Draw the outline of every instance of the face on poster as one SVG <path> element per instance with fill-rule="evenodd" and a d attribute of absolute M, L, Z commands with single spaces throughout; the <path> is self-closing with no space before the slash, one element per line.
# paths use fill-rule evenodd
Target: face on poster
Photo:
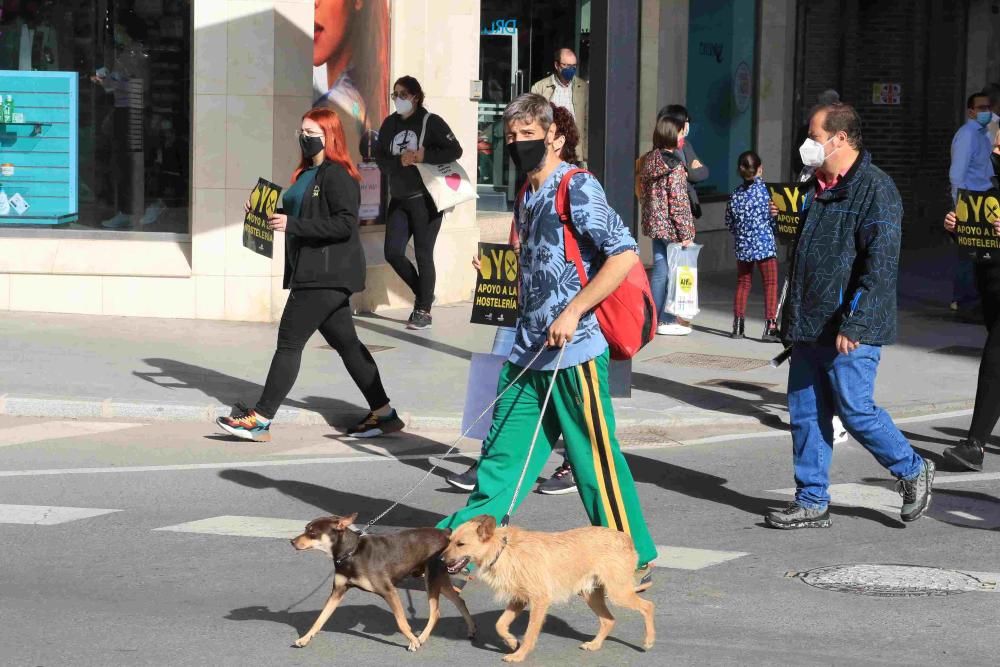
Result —
<path fill-rule="evenodd" d="M 370 139 L 388 113 L 389 80 L 389 0 L 315 0 L 313 67 L 314 106 L 334 108 L 341 119 L 348 147 L 356 162 L 362 161 Z"/>

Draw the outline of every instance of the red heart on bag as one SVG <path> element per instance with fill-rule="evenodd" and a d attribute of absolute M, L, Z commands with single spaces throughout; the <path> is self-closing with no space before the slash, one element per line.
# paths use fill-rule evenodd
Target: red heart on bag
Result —
<path fill-rule="evenodd" d="M 457 192 L 461 184 L 461 178 L 458 174 L 453 173 L 446 175 L 445 180 L 446 184 L 453 190 Z"/>

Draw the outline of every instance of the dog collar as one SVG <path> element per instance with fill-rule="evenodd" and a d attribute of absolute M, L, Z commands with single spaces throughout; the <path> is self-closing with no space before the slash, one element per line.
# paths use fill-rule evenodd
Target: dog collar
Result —
<path fill-rule="evenodd" d="M 356 552 L 360 545 L 360 539 L 365 536 L 352 530 L 359 536 L 358 541 L 352 549 L 345 554 L 334 558 L 335 567 L 339 566 L 348 561 Z"/>
<path fill-rule="evenodd" d="M 499 552 L 494 558 L 489 565 L 488 565 L 483 569 L 492 569 L 501 556 L 505 549 L 508 544 L 507 536 L 502 537 L 502 546 Z"/>

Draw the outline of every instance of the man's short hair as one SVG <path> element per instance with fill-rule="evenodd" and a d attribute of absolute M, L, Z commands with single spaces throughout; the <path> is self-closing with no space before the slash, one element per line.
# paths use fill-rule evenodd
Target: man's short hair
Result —
<path fill-rule="evenodd" d="M 811 117 L 821 111 L 826 113 L 822 126 L 831 136 L 841 131 L 845 132 L 849 145 L 856 150 L 861 150 L 863 146 L 862 135 L 862 123 L 859 115 L 853 106 L 845 103 L 838 102 L 830 105 L 818 105 L 812 112 Z"/>
<path fill-rule="evenodd" d="M 553 62 L 557 63 L 561 62 L 561 56 L 564 51 L 568 52 L 572 54 L 576 57 L 575 51 L 571 48 L 565 47 L 560 47 L 555 50 L 554 54 L 554 58 Z"/>
<path fill-rule="evenodd" d="M 833 89 L 826 89 L 817 96 L 817 103 L 820 105 L 831 105 L 840 102 L 840 97 L 838 92 Z"/>
<path fill-rule="evenodd" d="M 985 97 L 989 102 L 990 98 L 988 91 L 982 90 L 984 91 L 979 91 L 972 94 L 967 98 L 966 107 L 968 110 L 972 110 L 975 105 L 975 98 Z"/>
<path fill-rule="evenodd" d="M 553 122 L 552 104 L 543 96 L 533 93 L 525 93 L 514 99 L 506 108 L 503 115 L 504 129 L 508 130 L 515 121 L 528 124 L 537 120 L 543 131 L 547 131 Z"/>

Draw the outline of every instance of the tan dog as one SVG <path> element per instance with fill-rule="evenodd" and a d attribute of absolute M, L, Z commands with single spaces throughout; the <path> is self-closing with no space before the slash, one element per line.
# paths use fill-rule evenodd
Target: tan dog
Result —
<path fill-rule="evenodd" d="M 587 527 L 556 533 L 531 532 L 512 527 L 498 528 L 493 516 L 481 515 L 456 528 L 442 556 L 450 574 L 457 573 L 471 561 L 477 566 L 477 577 L 490 586 L 507 606 L 496 624 L 497 633 L 514 652 L 503 657 L 504 662 L 521 662 L 534 648 L 550 604 L 564 602 L 577 593 L 581 595 L 599 618 L 600 626 L 596 636 L 579 648 L 592 651 L 600 649 L 616 622 L 605 602 L 605 593 L 613 604 L 639 610 L 645 621 L 644 649 L 652 648 L 655 640 L 654 604 L 635 593 L 633 577 L 637 556 L 630 537 L 624 533 L 603 527 Z M 521 646 L 508 629 L 516 616 L 530 604 L 529 623 Z"/>
<path fill-rule="evenodd" d="M 448 543 L 448 531 L 431 528 L 406 530 L 384 535 L 359 535 L 350 528 L 357 516 L 356 512 L 346 517 L 335 516 L 323 517 L 310 522 L 302 534 L 290 541 L 297 551 L 318 550 L 334 559 L 335 571 L 332 593 L 312 628 L 293 644 L 297 647 L 305 647 L 320 631 L 339 604 L 348 589 L 357 588 L 377 594 L 387 602 L 402 633 L 409 642 L 408 650 L 416 651 L 427 641 L 439 618 L 439 595 L 443 595 L 454 603 L 466 621 L 469 638 L 475 635 L 476 626 L 464 602 L 452 585 L 451 580 L 439 556 Z M 426 626 L 418 637 L 414 634 L 408 622 L 395 586 L 407 576 L 421 576 L 425 578 L 429 603 L 429 618 Z"/>

